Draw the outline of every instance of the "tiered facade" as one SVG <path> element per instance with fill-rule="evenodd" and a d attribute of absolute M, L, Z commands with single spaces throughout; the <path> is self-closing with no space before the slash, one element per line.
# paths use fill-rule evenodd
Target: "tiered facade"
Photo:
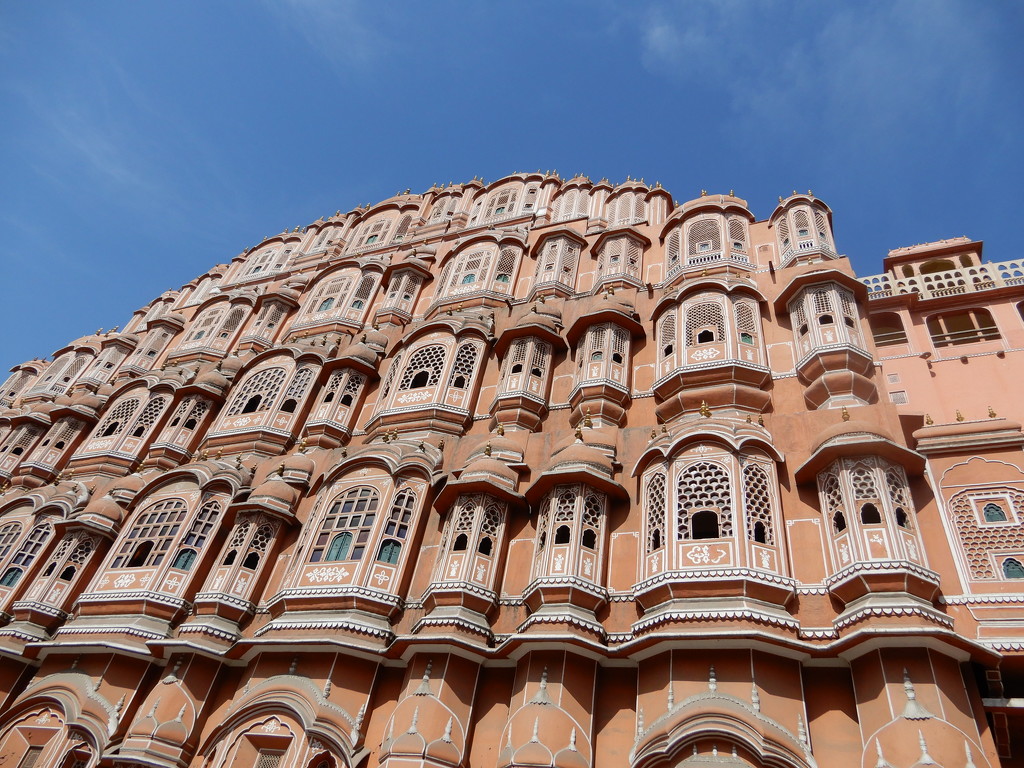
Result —
<path fill-rule="evenodd" d="M 430 188 L 280 233 L 136 312 L 126 327 L 79 338 L 52 356 L 15 367 L 0 399 L 0 766 L 257 768 L 449 767 L 663 768 L 708 765 L 767 768 L 1024 766 L 1024 460 L 1019 381 L 1024 373 L 1024 263 L 982 263 L 981 244 L 962 237 L 890 252 L 884 274 L 859 280 L 835 246 L 830 208 L 811 193 L 790 195 L 760 221 L 735 194 L 705 194 L 680 205 L 662 187 L 535 174 Z"/>

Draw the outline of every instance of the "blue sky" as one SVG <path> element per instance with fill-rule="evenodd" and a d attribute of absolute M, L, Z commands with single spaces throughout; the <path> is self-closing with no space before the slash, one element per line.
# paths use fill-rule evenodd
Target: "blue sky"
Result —
<path fill-rule="evenodd" d="M 5 278 L 0 286 L 1 367 L 47 354 L 75 337 L 125 322 L 134 309 L 273 233 L 407 189 L 538 168 L 621 181 L 628 175 L 661 181 L 680 203 L 700 192 L 737 190 L 760 219 L 769 215 L 779 194 L 811 189 L 834 208 L 837 244 L 863 274 L 876 273 L 887 249 L 957 235 L 983 239 L 988 260 L 1017 259 L 1024 127 L 1024 2 L 913 0 L 837 2 L 814 0 L 689 0 L 685 2 L 347 2 L 323 0 L 19 2 L 0 2 L 0 220 Z"/>

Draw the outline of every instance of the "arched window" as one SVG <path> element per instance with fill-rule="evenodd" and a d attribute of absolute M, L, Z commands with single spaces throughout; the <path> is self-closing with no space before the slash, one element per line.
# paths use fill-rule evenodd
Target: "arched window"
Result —
<path fill-rule="evenodd" d="M 449 378 L 449 386 L 459 389 L 466 389 L 473 375 L 479 350 L 478 345 L 471 343 L 464 343 L 458 348 Z"/>
<path fill-rule="evenodd" d="M 460 533 L 456 538 L 453 547 L 453 551 L 465 551 L 468 546 L 468 536 L 464 533 Z"/>
<path fill-rule="evenodd" d="M 407 390 L 437 385 L 444 365 L 445 349 L 442 345 L 430 345 L 417 350 L 410 358 L 399 386 L 399 390 Z"/>
<path fill-rule="evenodd" d="M 0 587 L 11 587 L 15 585 L 23 574 L 21 569 L 12 567 L 6 570 L 1 578 L 0 576 Z"/>
<path fill-rule="evenodd" d="M 847 524 L 842 511 L 836 511 L 833 517 L 833 527 L 836 533 L 840 533 L 846 530 Z"/>
<path fill-rule="evenodd" d="M 704 255 L 720 254 L 722 244 L 720 222 L 716 219 L 708 219 L 697 220 L 686 228 L 687 244 L 687 253 L 689 257 L 697 257 Z"/>
<path fill-rule="evenodd" d="M 566 544 L 570 543 L 571 533 L 571 528 L 567 525 L 561 525 L 556 529 L 554 541 L 555 544 Z"/>
<path fill-rule="evenodd" d="M 987 522 L 1007 522 L 1007 516 L 1005 510 L 996 504 L 990 502 L 985 505 L 983 509 L 984 520 Z"/>
<path fill-rule="evenodd" d="M 388 539 L 381 543 L 377 556 L 377 561 L 389 564 L 397 564 L 400 555 L 401 545 L 398 541 Z"/>
<path fill-rule="evenodd" d="M 927 322 L 932 341 L 937 347 L 967 344 L 983 341 L 999 339 L 1000 333 L 989 311 L 982 308 L 956 311 L 930 317 Z"/>
<path fill-rule="evenodd" d="M 647 546 L 646 550 L 648 554 L 661 549 L 664 543 L 664 536 L 663 532 L 666 524 L 666 476 L 662 473 L 657 473 L 648 480 L 645 495 L 647 531 Z"/>
<path fill-rule="evenodd" d="M 866 503 L 861 508 L 861 520 L 862 524 L 881 524 L 881 516 L 877 506 L 871 503 Z"/>
<path fill-rule="evenodd" d="M 21 526 L 17 523 L 14 522 L 3 525 L 0 529 L 0 561 L 4 560 L 19 537 L 21 530 Z"/>
<path fill-rule="evenodd" d="M 141 400 L 132 398 L 121 402 L 117 405 L 96 429 L 95 434 L 100 437 L 106 437 L 119 434 L 127 420 L 135 413 L 139 406 Z"/>
<path fill-rule="evenodd" d="M 743 495 L 748 537 L 753 542 L 774 545 L 774 532 L 772 506 L 771 482 L 767 470 L 753 462 L 748 462 L 742 468 L 743 488 Z"/>
<path fill-rule="evenodd" d="M 1010 579 L 1020 579 L 1024 578 L 1024 565 L 1018 560 L 1014 558 L 1009 558 L 1005 560 L 1004 559 L 1002 568 L 1005 578 Z"/>
<path fill-rule="evenodd" d="M 280 391 L 286 377 L 286 370 L 282 367 L 275 367 L 262 370 L 250 375 L 248 379 L 242 384 L 226 414 L 230 416 L 267 410 Z"/>
<path fill-rule="evenodd" d="M 701 512 L 712 512 L 716 518 L 715 523 L 716 537 L 732 537 L 731 486 L 729 475 L 724 467 L 714 462 L 700 462 L 690 466 L 680 474 L 677 483 L 677 540 L 696 539 L 696 534 L 694 518 Z M 704 517 L 698 531 L 705 533 L 711 530 L 711 521 Z"/>
<path fill-rule="evenodd" d="M 158 397 L 149 401 L 133 424 L 130 433 L 132 437 L 143 437 L 154 424 L 162 413 L 167 401 L 166 398 Z"/>
<path fill-rule="evenodd" d="M 688 307 L 686 311 L 686 333 L 688 344 L 694 345 L 725 340 L 725 323 L 723 309 L 718 303 L 706 302 Z"/>
<path fill-rule="evenodd" d="M 319 562 L 342 551 L 343 543 L 334 544 L 339 534 L 348 533 L 350 549 L 346 548 L 347 559 L 356 560 L 361 559 L 374 524 L 379 500 L 378 492 L 370 487 L 360 486 L 347 491 L 335 499 L 330 506 L 311 549 L 309 558 L 309 562 Z"/>
<path fill-rule="evenodd" d="M 908 339 L 900 316 L 895 313 L 884 313 L 870 316 L 869 319 L 875 344 L 880 347 L 907 343 Z"/>
<path fill-rule="evenodd" d="M 181 499 L 167 499 L 159 501 L 148 507 L 139 514 L 131 528 L 122 536 L 121 543 L 112 562 L 112 568 L 154 566 L 161 563 L 177 538 L 181 528 L 187 517 L 187 503 Z"/>
<path fill-rule="evenodd" d="M 416 502 L 416 497 L 411 491 L 405 490 L 397 494 L 393 503 L 385 526 L 384 535 L 404 540 L 407 536 Z"/>
<path fill-rule="evenodd" d="M 260 557 L 260 553 L 254 551 L 250 551 L 243 562 L 242 567 L 252 570 L 256 569 L 259 563 Z"/>
<path fill-rule="evenodd" d="M 197 554 L 195 550 L 191 549 L 184 549 L 179 551 L 175 557 L 171 567 L 174 568 L 184 570 L 189 570 L 197 558 Z"/>
<path fill-rule="evenodd" d="M 346 559 L 351 546 L 353 536 L 351 532 L 346 531 L 336 535 L 331 541 L 331 543 L 324 558 L 325 561 L 338 561 Z"/>
<path fill-rule="evenodd" d="M 21 573 L 28 569 L 32 564 L 53 533 L 53 527 L 48 523 L 42 523 L 33 527 L 25 540 L 11 559 L 9 565 L 18 572 L 15 580 L 20 577 Z"/>
<path fill-rule="evenodd" d="M 693 539 L 707 539 L 716 538 L 720 537 L 718 514 L 713 511 L 707 510 L 694 513 L 691 518 L 691 531 Z"/>

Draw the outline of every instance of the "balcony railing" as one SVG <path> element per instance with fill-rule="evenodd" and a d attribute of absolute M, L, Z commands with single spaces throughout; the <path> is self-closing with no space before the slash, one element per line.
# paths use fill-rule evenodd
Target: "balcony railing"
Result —
<path fill-rule="evenodd" d="M 1004 287 L 1024 285 L 1024 261 L 1006 261 L 984 264 L 947 271 L 900 278 L 888 273 L 861 278 L 861 282 L 868 287 L 870 299 L 878 299 L 898 295 L 916 293 L 923 299 L 937 298 L 996 289 Z"/>

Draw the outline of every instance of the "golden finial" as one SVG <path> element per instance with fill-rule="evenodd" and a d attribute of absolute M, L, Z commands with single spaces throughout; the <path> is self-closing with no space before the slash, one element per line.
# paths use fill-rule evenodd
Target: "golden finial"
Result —
<path fill-rule="evenodd" d="M 846 422 L 850 420 L 850 415 L 848 410 L 846 406 L 842 406 L 842 421 Z"/>
<path fill-rule="evenodd" d="M 421 441 L 418 446 L 418 450 L 421 452 L 425 452 L 425 446 L 424 442 Z"/>
<path fill-rule="evenodd" d="M 201 453 L 200 456 L 200 460 L 203 461 L 207 461 L 209 456 L 208 450 L 204 448 Z"/>
<path fill-rule="evenodd" d="M 236 459 L 235 468 L 240 471 L 243 467 L 242 460 L 242 456 L 243 455 L 239 454 Z"/>
<path fill-rule="evenodd" d="M 763 415 L 759 414 L 758 419 L 758 425 L 760 426 L 764 426 L 764 422 Z"/>
<path fill-rule="evenodd" d="M 751 424 L 752 422 L 752 416 L 748 413 L 746 416 L 746 423 Z"/>
<path fill-rule="evenodd" d="M 734 189 L 730 189 L 729 194 L 730 197 L 735 197 L 735 191 Z"/>
<path fill-rule="evenodd" d="M 930 426 L 934 424 L 934 422 L 930 414 L 925 414 L 925 424 Z"/>
<path fill-rule="evenodd" d="M 990 404 L 988 407 L 988 417 L 991 418 L 996 418 L 997 414 Z"/>
<path fill-rule="evenodd" d="M 503 425 L 499 422 L 496 428 L 496 432 L 499 436 L 503 436 L 505 434 L 505 430 Z"/>
<path fill-rule="evenodd" d="M 781 203 L 783 202 L 783 198 L 780 194 L 778 197 L 778 202 Z"/>
<path fill-rule="evenodd" d="M 223 453 L 223 449 L 218 449 L 215 455 L 215 459 L 218 460 L 222 459 Z"/>
<path fill-rule="evenodd" d="M 657 432 L 654 428 L 651 431 L 650 439 L 653 440 L 657 439 Z"/>
<path fill-rule="evenodd" d="M 705 269 L 702 269 L 701 277 L 707 277 L 708 273 L 708 272 L 707 268 L 703 268 Z"/>
<path fill-rule="evenodd" d="M 708 195 L 708 191 L 707 190 L 702 188 L 700 191 L 700 195 L 703 197 Z"/>
<path fill-rule="evenodd" d="M 583 440 L 582 430 L 580 426 L 577 426 L 575 430 L 575 437 L 577 442 L 582 442 Z"/>
<path fill-rule="evenodd" d="M 102 327 L 97 329 L 94 335 L 100 335 L 103 333 L 103 329 Z"/>
<path fill-rule="evenodd" d="M 699 411 L 701 415 L 708 419 L 711 415 L 711 411 L 706 401 L 702 400 Z"/>
<path fill-rule="evenodd" d="M 808 189 L 808 193 L 807 191 L 808 196 L 813 196 L 813 193 L 811 189 Z"/>
<path fill-rule="evenodd" d="M 280 476 L 283 476 L 285 469 L 285 464 L 283 461 L 279 466 L 277 470 L 277 474 Z"/>
<path fill-rule="evenodd" d="M 437 448 L 441 451 L 443 451 L 445 446 L 445 442 L 444 439 L 441 439 L 438 444 Z"/>
<path fill-rule="evenodd" d="M 586 410 L 583 421 L 583 426 L 587 428 L 593 428 L 593 422 L 591 416 L 591 411 L 589 407 Z"/>
<path fill-rule="evenodd" d="M 661 426 L 661 433 L 663 434 L 667 434 L 667 426 L 663 423 Z"/>
<path fill-rule="evenodd" d="M 389 434 L 386 432 L 384 432 L 381 437 L 382 441 L 386 443 L 389 442 L 390 438 Z"/>
<path fill-rule="evenodd" d="M 964 418 L 962 414 L 959 410 L 956 410 L 956 422 L 960 422 L 964 421 Z"/>
<path fill-rule="evenodd" d="M 492 448 L 490 442 L 488 442 L 485 446 L 483 451 L 486 456 L 488 456 L 488 457 L 492 455 Z"/>

